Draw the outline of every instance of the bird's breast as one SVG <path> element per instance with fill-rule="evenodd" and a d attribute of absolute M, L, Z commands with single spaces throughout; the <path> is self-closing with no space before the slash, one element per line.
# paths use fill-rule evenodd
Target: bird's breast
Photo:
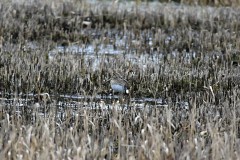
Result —
<path fill-rule="evenodd" d="M 111 84 L 111 88 L 112 88 L 114 92 L 122 92 L 122 93 L 126 91 L 126 89 L 124 85 L 116 84 Z"/>

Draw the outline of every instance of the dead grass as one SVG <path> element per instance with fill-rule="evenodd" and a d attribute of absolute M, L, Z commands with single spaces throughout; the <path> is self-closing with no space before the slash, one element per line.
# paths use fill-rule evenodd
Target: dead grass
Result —
<path fill-rule="evenodd" d="M 1 45 L 0 58 L 0 89 L 1 93 L 0 132 L 0 159 L 149 159 L 238 159 L 240 145 L 239 140 L 239 85 L 238 81 L 239 63 L 239 10 L 235 8 L 188 6 L 179 6 L 174 4 L 142 3 L 129 2 L 125 3 L 100 3 L 90 4 L 86 2 L 73 3 L 73 1 L 60 3 L 47 1 L 38 3 L 14 2 L 2 3 L 0 13 L 1 17 L 0 26 Z M 168 102 L 168 106 L 158 107 L 154 105 L 129 103 L 127 109 L 117 110 L 125 105 L 117 102 L 112 102 L 113 109 L 92 109 L 96 106 L 107 105 L 94 99 L 78 100 L 76 107 L 59 106 L 57 102 L 62 101 L 60 94 L 78 94 L 86 96 L 94 96 L 107 93 L 110 87 L 106 82 L 112 75 L 113 71 L 121 73 L 125 77 L 124 73 L 129 70 L 134 71 L 134 76 L 129 80 L 132 98 L 150 97 L 157 98 L 162 97 Z M 91 45 L 96 46 L 112 44 L 118 50 L 122 50 L 123 54 L 111 55 L 94 53 L 94 55 L 58 53 L 52 57 L 48 53 L 60 45 L 67 47 L 74 44 L 85 46 Z M 34 102 L 21 106 L 15 101 L 5 103 L 7 99 L 17 99 L 27 98 L 28 92 L 37 95 Z M 48 93 L 52 96 L 50 102 L 43 98 L 42 92 Z M 124 45 L 118 45 L 116 39 L 123 39 L 126 37 Z M 181 106 L 180 101 L 189 103 L 188 108 Z M 85 22 L 89 17 L 91 25 Z M 139 109 L 139 105 L 144 105 L 144 109 Z"/>
<path fill-rule="evenodd" d="M 35 120 L 28 119 L 29 114 L 22 114 L 22 115 L 3 113 L 3 117 L 1 121 L 1 132 L 0 136 L 1 144 L 1 159 L 8 158 L 40 159 L 44 158 L 51 159 L 93 159 L 97 158 L 118 159 L 176 159 L 180 159 L 191 158 L 200 159 L 204 158 L 209 159 L 237 159 L 239 154 L 239 122 L 237 105 L 222 104 L 218 106 L 213 105 L 209 103 L 201 104 L 197 104 L 197 96 L 191 101 L 190 110 L 180 110 L 176 105 L 171 105 L 165 108 L 152 108 L 148 106 L 142 110 L 135 109 L 133 106 L 124 112 L 113 109 L 106 112 L 99 110 L 89 110 L 81 109 L 82 105 L 79 105 L 77 111 L 72 109 L 65 109 L 62 116 L 56 115 L 55 106 L 50 110 L 47 117 L 39 116 L 37 112 L 32 112 L 34 116 Z M 240 102 L 237 98 L 236 102 Z"/>

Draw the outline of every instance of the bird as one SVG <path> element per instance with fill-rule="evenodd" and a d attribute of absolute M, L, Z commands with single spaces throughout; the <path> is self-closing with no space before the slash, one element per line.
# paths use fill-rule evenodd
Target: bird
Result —
<path fill-rule="evenodd" d="M 127 94 L 129 94 L 129 91 L 127 81 L 123 79 L 117 78 L 113 78 L 110 80 L 110 84 L 112 89 L 114 93 Z"/>
<path fill-rule="evenodd" d="M 125 73 L 120 72 L 122 71 L 116 72 L 118 71 L 112 71 L 111 76 L 112 74 L 112 78 L 110 80 L 111 89 L 113 90 L 113 93 L 128 94 L 130 94 L 130 90 L 132 90 L 133 84 L 138 84 L 139 82 L 138 77 L 136 77 L 135 72 L 130 68 L 131 69 L 127 69 Z"/>

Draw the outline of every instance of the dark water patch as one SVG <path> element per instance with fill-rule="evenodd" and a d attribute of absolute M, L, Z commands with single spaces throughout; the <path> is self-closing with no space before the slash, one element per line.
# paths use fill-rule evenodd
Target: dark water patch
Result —
<path fill-rule="evenodd" d="M 2 94 L 2 99 L 1 97 L 0 102 L 2 106 L 17 107 L 38 107 L 43 106 L 41 107 L 52 106 L 58 106 L 64 108 L 73 108 L 78 109 L 76 108 L 98 109 L 107 109 L 107 108 L 111 109 L 115 107 L 115 106 L 119 107 L 123 106 L 127 108 L 136 107 L 140 108 L 149 107 L 163 107 L 173 103 L 160 98 L 157 99 L 153 98 L 130 98 L 126 96 L 109 95 L 105 96 L 99 95 L 94 96 L 78 95 L 59 95 L 57 99 L 56 99 L 55 95 L 49 95 L 48 93 L 44 93 L 40 94 L 39 95 L 30 93 L 31 94 L 23 94 L 19 95 L 13 94 Z M 183 107 L 188 108 L 188 103 L 186 102 L 177 102 L 178 105 Z"/>

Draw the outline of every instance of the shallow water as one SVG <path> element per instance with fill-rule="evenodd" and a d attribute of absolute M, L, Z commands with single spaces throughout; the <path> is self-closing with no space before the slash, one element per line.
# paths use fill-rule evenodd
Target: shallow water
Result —
<path fill-rule="evenodd" d="M 138 109 L 153 108 L 151 107 L 158 108 L 162 108 L 167 107 L 170 105 L 175 105 L 183 109 L 189 109 L 189 105 L 188 102 L 175 102 L 175 104 L 172 102 L 168 102 L 165 100 L 160 98 L 154 99 L 156 98 L 133 98 L 125 97 L 114 95 L 108 95 L 104 96 L 98 95 L 94 96 L 78 95 L 60 95 L 56 98 L 54 95 L 50 95 L 50 99 L 46 101 L 40 101 L 35 99 L 39 96 L 31 93 L 29 94 L 22 94 L 18 95 L 14 94 L 1 94 L 1 97 L 7 97 L 5 98 L 0 98 L 0 105 L 5 108 L 15 108 L 18 113 L 24 110 L 22 108 L 26 107 L 30 109 L 43 108 L 47 106 L 56 107 L 63 107 L 64 109 L 69 108 L 75 109 L 79 108 L 84 109 L 92 109 L 96 110 L 97 109 L 104 110 L 108 109 L 127 110 L 131 108 Z"/>
<path fill-rule="evenodd" d="M 153 50 L 151 47 L 151 39 L 148 44 L 150 48 L 149 52 L 145 51 L 142 53 L 136 53 L 137 46 L 129 44 L 129 40 L 126 35 L 121 38 L 115 35 L 115 45 L 111 44 L 99 44 L 101 45 L 88 44 L 86 45 L 74 44 L 67 46 L 57 46 L 49 51 L 48 55 L 50 60 L 53 62 L 57 62 L 58 59 L 67 59 L 73 61 L 79 59 L 83 57 L 85 65 L 93 71 L 98 70 L 102 64 L 113 64 L 120 60 L 125 61 L 125 60 L 129 61 L 133 65 L 137 65 L 142 72 L 146 72 L 149 67 L 154 68 L 156 73 L 164 63 L 164 54 Z M 149 106 L 160 107 L 167 106 L 169 102 L 167 102 L 163 99 L 159 98 L 155 99 L 156 98 L 137 97 L 139 98 L 132 97 L 126 102 L 119 102 L 120 96 L 108 94 L 110 95 L 98 95 L 93 96 L 83 95 L 59 95 L 58 100 L 51 94 L 51 99 L 55 100 L 55 105 L 78 106 L 79 106 L 78 102 L 86 102 L 87 108 L 117 108 L 113 104 L 121 106 L 127 105 L 130 106 L 135 106 L 140 109 Z M 25 95 L 21 94 L 17 95 L 12 93 L 11 94 L 1 93 L 1 104 L 4 104 L 8 106 L 24 107 L 25 106 L 34 106 L 35 100 L 33 98 L 37 96 L 32 93 L 26 94 Z M 31 53 L 41 49 L 37 42 L 26 42 L 23 49 Z M 18 46 L 11 44 L 6 44 L 3 49 L 5 51 L 9 51 L 18 50 Z M 178 56 L 178 52 L 173 52 L 170 54 L 173 58 Z M 186 53 L 186 59 L 189 61 L 190 53 Z M 188 106 L 185 101 L 180 103 L 184 106 Z M 152 79 L 157 78 L 155 75 L 150 76 Z M 173 37 L 167 37 L 167 40 L 175 38 Z"/>

